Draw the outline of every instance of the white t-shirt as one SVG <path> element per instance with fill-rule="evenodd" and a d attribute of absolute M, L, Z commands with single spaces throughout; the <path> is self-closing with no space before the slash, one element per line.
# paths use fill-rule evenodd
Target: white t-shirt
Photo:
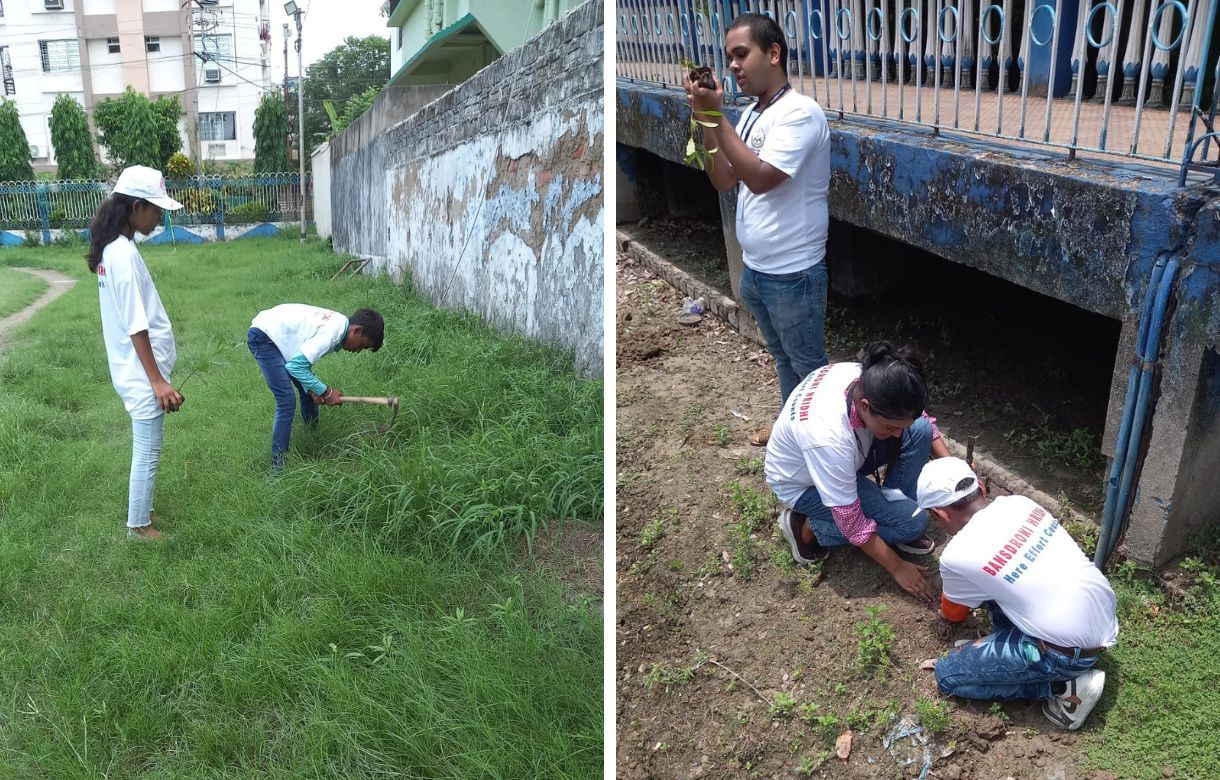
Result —
<path fill-rule="evenodd" d="M 823 111 L 812 98 L 790 91 L 758 115 L 752 108 L 743 112 L 735 129 L 741 137 L 752 116 L 756 117 L 744 142 L 760 159 L 788 175 L 788 179 L 766 193 L 755 194 L 742 182 L 739 187 L 736 215 L 736 234 L 743 251 L 743 262 L 754 270 L 770 274 L 796 273 L 824 260 L 828 228 L 828 193 L 830 177 L 829 130 Z"/>
<path fill-rule="evenodd" d="M 815 486 L 824 505 L 830 507 L 851 505 L 858 499 L 857 474 L 873 444 L 873 436 L 866 428 L 851 429 L 846 389 L 863 373 L 860 363 L 845 362 L 825 366 L 810 373 L 791 393 L 772 429 L 766 452 L 765 469 L 767 482 L 782 502 L 792 507 L 808 487 Z"/>
<path fill-rule="evenodd" d="M 346 316 L 337 312 L 304 304 L 282 304 L 261 312 L 252 320 L 252 326 L 263 331 L 278 348 L 287 362 L 298 354 L 303 355 L 310 365 L 339 347 L 348 330 L 348 320 Z"/>
<path fill-rule="evenodd" d="M 1115 593 L 1102 573 L 1091 563 L 1057 519 L 1033 501 L 1023 496 L 997 497 L 989 506 L 975 514 L 966 526 L 950 540 L 939 557 L 945 598 L 971 608 L 993 599 L 1018 628 L 1030 636 L 1066 647 L 1096 648 L 1114 646 L 1118 633 Z"/>
<path fill-rule="evenodd" d="M 149 378 L 132 344 L 131 336 L 142 331 L 148 331 L 153 356 L 163 378 L 168 382 L 176 360 L 176 348 L 172 327 L 149 272 L 133 240 L 119 235 L 103 249 L 102 259 L 97 268 L 97 280 L 103 333 L 113 386 L 123 400 L 126 410 L 133 419 L 151 419 L 163 413 L 154 392 Z"/>

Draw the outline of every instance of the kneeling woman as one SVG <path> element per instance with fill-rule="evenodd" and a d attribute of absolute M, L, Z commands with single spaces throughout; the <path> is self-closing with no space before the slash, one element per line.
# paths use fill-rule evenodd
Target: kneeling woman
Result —
<path fill-rule="evenodd" d="M 924 569 L 899 557 L 894 548 L 915 555 L 928 555 L 935 544 L 924 532 L 929 518 L 915 504 L 917 476 L 929 458 L 950 455 L 934 422 L 924 411 L 928 393 L 920 362 L 912 350 L 877 341 L 860 353 L 859 362 L 830 364 L 809 374 L 791 394 L 773 428 L 766 455 L 766 479 L 785 508 L 778 521 L 797 563 L 806 564 L 826 558 L 830 546 L 855 544 L 890 573 L 901 588 L 917 597 L 932 601 L 936 595 L 923 577 Z M 887 472 L 881 486 L 869 478 L 884 466 Z"/>

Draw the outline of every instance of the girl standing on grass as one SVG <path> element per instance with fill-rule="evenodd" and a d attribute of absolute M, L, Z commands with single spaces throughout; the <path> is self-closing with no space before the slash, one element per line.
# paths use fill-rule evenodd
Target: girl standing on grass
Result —
<path fill-rule="evenodd" d="M 135 231 L 149 236 L 162 220 L 165 210 L 179 210 L 183 205 L 168 196 L 162 173 L 146 166 L 131 166 L 122 171 L 110 197 L 99 206 L 90 227 L 91 247 L 86 257 L 90 270 L 97 275 L 103 335 L 113 384 L 132 420 L 133 444 L 129 485 L 128 536 L 138 539 L 156 539 L 162 534 L 153 527 L 153 492 L 162 443 L 164 413 L 177 411 L 185 399 L 168 381 L 177 357 L 172 327 L 149 272 L 134 242 Z"/>

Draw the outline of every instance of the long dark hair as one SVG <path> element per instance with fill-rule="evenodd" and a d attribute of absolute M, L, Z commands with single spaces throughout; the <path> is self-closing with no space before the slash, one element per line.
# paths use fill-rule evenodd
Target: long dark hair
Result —
<path fill-rule="evenodd" d="M 117 237 L 129 230 L 131 209 L 140 199 L 124 194 L 114 193 L 99 206 L 90 225 L 90 249 L 86 257 L 90 272 L 97 273 L 97 267 L 101 261 L 104 248 Z"/>
<path fill-rule="evenodd" d="M 927 390 L 921 361 L 915 349 L 905 346 L 896 348 L 888 341 L 879 341 L 871 344 L 859 353 L 858 360 L 862 365 L 860 386 L 863 397 L 867 399 L 873 412 L 887 419 L 895 420 L 920 418 L 927 403 Z"/>

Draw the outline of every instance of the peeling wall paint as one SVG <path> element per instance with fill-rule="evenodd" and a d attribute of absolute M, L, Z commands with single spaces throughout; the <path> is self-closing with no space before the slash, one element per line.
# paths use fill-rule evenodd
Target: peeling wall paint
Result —
<path fill-rule="evenodd" d="M 602 103 L 603 17 L 601 4 L 590 0 L 523 46 L 508 53 L 471 79 L 337 159 L 334 165 L 334 245 L 337 250 L 374 257 L 372 267 L 412 281 L 438 305 L 470 310 L 492 325 L 574 350 L 576 369 L 584 376 L 601 376 L 603 361 L 603 201 L 602 156 L 605 117 Z"/>

